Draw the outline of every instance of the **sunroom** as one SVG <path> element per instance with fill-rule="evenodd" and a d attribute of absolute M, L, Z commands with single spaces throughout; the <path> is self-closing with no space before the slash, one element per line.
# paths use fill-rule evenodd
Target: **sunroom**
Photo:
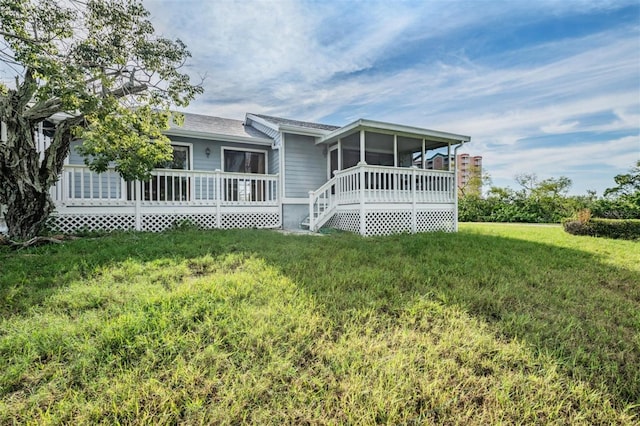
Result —
<path fill-rule="evenodd" d="M 444 152 L 451 158 L 461 145 L 469 141 L 471 137 L 426 129 L 368 120 L 359 120 L 319 138 L 316 143 L 326 146 L 328 180 L 321 188 L 310 192 L 308 228 L 314 232 L 323 227 L 331 227 L 367 235 L 378 235 L 402 232 L 457 231 L 457 196 L 455 170 L 426 170 L 428 152 Z"/>

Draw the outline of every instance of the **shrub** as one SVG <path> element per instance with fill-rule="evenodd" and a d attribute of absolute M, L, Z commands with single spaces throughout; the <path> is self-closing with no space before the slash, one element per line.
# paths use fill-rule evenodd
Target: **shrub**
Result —
<path fill-rule="evenodd" d="M 583 221 L 574 219 L 563 222 L 564 231 L 574 235 L 588 235 L 598 237 L 603 237 L 621 239 L 640 239 L 640 220 L 626 219 L 605 219 L 593 218 Z"/>

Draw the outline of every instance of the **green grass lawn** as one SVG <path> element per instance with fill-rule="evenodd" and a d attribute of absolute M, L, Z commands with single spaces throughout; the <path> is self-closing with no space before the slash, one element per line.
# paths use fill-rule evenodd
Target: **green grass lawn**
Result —
<path fill-rule="evenodd" d="M 370 238 L 341 233 L 322 237 L 290 235 L 258 230 L 208 231 L 184 230 L 159 234 L 121 234 L 17 251 L 0 248 L 0 424 L 23 423 L 283 424 L 494 424 L 498 423 L 631 424 L 640 420 L 640 243 L 571 236 L 558 227 L 463 223 L 458 234 L 441 233 Z"/>

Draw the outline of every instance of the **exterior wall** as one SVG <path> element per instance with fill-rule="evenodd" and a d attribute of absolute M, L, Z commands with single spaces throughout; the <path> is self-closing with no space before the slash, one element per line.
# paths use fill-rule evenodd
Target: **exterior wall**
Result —
<path fill-rule="evenodd" d="M 279 150 L 275 149 L 269 149 L 268 154 L 268 167 L 267 174 L 276 174 L 280 173 L 280 159 Z"/>
<path fill-rule="evenodd" d="M 299 229 L 302 222 L 309 214 L 309 208 L 308 204 L 286 204 L 282 206 L 282 227 L 285 229 Z"/>
<path fill-rule="evenodd" d="M 222 170 L 222 154 L 221 147 L 227 147 L 240 149 L 259 150 L 267 151 L 267 173 L 272 174 L 279 173 L 279 164 L 277 151 L 274 153 L 270 146 L 248 144 L 242 143 L 209 140 L 175 136 L 170 136 L 171 142 L 186 144 L 190 144 L 192 148 L 191 155 L 192 161 L 191 170 L 204 171 L 214 171 L 218 169 Z M 83 158 L 76 152 L 75 147 L 81 144 L 81 141 L 76 141 L 71 144 L 69 160 L 69 164 L 74 165 L 80 165 L 84 164 Z M 207 147 L 210 151 L 209 157 L 205 156 Z"/>
<path fill-rule="evenodd" d="M 316 146 L 314 138 L 309 136 L 289 134 L 285 134 L 284 140 L 285 156 L 284 166 L 285 174 L 285 183 L 284 198 L 308 198 L 308 192 L 317 189 L 327 181 L 327 159 L 323 152 L 323 146 Z"/>
<path fill-rule="evenodd" d="M 252 127 L 274 139 L 275 145 L 276 146 L 280 146 L 280 132 L 264 125 L 263 124 L 251 121 L 249 125 Z"/>

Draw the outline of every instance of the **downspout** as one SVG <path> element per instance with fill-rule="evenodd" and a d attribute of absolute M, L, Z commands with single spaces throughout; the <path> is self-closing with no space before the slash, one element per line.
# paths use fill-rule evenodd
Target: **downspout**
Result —
<path fill-rule="evenodd" d="M 455 147 L 454 152 L 454 179 L 453 177 L 454 187 L 454 232 L 458 232 L 458 189 L 457 185 L 458 175 L 458 167 L 457 154 L 458 150 L 464 145 L 465 141 L 460 141 L 461 143 Z"/>

